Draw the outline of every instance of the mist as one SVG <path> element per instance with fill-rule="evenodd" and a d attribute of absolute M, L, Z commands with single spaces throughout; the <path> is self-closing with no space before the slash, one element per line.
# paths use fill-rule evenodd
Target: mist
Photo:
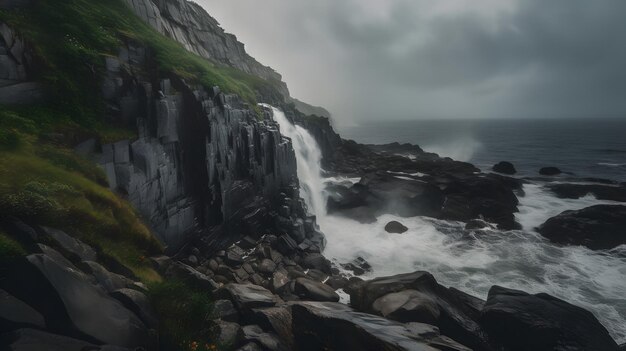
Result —
<path fill-rule="evenodd" d="M 382 2 L 350 0 L 269 0 L 261 2 L 254 0 L 197 0 L 227 31 L 237 35 L 251 55 L 282 73 L 294 97 L 329 109 L 337 121 L 347 124 L 362 121 L 449 118 L 589 118 L 626 116 L 626 71 L 622 68 L 626 59 L 626 23 L 623 19 L 626 3 L 619 0 L 562 0 L 548 1 L 532 0 L 472 1 L 446 0 L 434 2 L 419 0 L 393 0 Z"/>

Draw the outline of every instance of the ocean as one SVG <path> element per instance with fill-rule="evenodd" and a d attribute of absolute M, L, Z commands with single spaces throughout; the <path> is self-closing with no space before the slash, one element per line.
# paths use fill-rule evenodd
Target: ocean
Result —
<path fill-rule="evenodd" d="M 626 245 L 607 251 L 594 251 L 582 246 L 562 246 L 553 244 L 538 234 L 535 228 L 550 218 L 566 210 L 581 209 L 592 205 L 615 202 L 599 200 L 590 195 L 577 199 L 558 199 L 546 186 L 546 179 L 536 178 L 539 167 L 556 166 L 576 177 L 604 178 L 626 181 L 626 121 L 530 121 L 426 121 L 363 123 L 357 126 L 337 128 L 342 137 L 365 143 L 409 142 L 420 145 L 426 150 L 459 160 L 471 162 L 487 172 L 496 161 L 511 161 L 519 171 L 517 176 L 530 177 L 523 187 L 523 196 L 519 194 L 519 212 L 514 215 L 523 229 L 506 231 L 498 230 L 469 231 L 464 229 L 464 223 L 423 217 L 403 218 L 388 214 L 378 217 L 375 223 L 363 224 L 347 218 L 328 214 L 324 205 L 326 201 L 325 185 L 335 183 L 357 183 L 359 178 L 323 177 L 320 148 L 305 128 L 291 125 L 280 110 L 274 109 L 274 115 L 284 134 L 291 138 L 296 152 L 301 194 L 328 240 L 323 254 L 338 265 L 362 256 L 372 267 L 372 271 L 361 277 L 367 279 L 421 270 L 430 272 L 441 285 L 456 288 L 485 300 L 491 286 L 498 285 L 531 293 L 545 292 L 591 311 L 619 343 L 626 343 Z M 409 229 L 403 235 L 390 235 L 383 228 L 391 220 L 399 221 Z M 338 289 L 342 302 L 349 303 L 349 297 Z"/>
<path fill-rule="evenodd" d="M 508 161 L 513 163 L 521 176 L 537 176 L 541 167 L 554 166 L 577 177 L 602 178 L 626 182 L 626 119 L 601 120 L 592 118 L 584 120 L 443 120 L 365 122 L 349 126 L 336 126 L 342 138 L 351 139 L 361 143 L 376 144 L 394 142 L 417 144 L 427 151 L 434 152 L 461 161 L 467 161 L 486 171 L 499 161 Z"/>

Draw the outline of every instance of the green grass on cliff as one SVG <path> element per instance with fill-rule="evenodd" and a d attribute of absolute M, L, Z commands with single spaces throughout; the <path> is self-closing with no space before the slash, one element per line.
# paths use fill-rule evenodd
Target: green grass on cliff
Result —
<path fill-rule="evenodd" d="M 68 119 L 83 127 L 87 127 L 97 131 L 102 128 L 102 118 L 104 107 L 100 91 L 104 66 L 104 59 L 107 55 L 118 56 L 119 48 L 127 42 L 132 42 L 149 48 L 156 64 L 152 69 L 161 76 L 175 74 L 190 82 L 200 84 L 208 88 L 217 85 L 225 92 L 238 94 L 252 105 L 256 103 L 257 93 L 280 98 L 277 88 L 278 82 L 268 81 L 232 68 L 215 64 L 185 50 L 182 45 L 158 33 L 136 16 L 123 0 L 38 0 L 35 5 L 25 9 L 8 11 L 0 9 L 0 21 L 6 22 L 34 47 L 37 66 L 37 75 L 48 84 L 51 101 L 47 106 L 66 115 Z"/>

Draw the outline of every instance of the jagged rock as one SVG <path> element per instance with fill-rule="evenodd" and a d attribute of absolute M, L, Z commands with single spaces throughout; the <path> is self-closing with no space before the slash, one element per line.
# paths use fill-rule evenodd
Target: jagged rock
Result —
<path fill-rule="evenodd" d="M 556 167 L 544 167 L 539 170 L 539 174 L 547 176 L 551 176 L 558 175 L 562 173 L 560 169 Z"/>
<path fill-rule="evenodd" d="M 267 274 L 272 274 L 276 269 L 276 265 L 272 260 L 268 259 L 263 259 L 258 266 L 257 271 Z"/>
<path fill-rule="evenodd" d="M 161 273 L 165 273 L 167 269 L 172 263 L 173 262 L 171 258 L 163 255 L 164 256 L 151 257 L 150 260 L 155 270 L 156 270 Z"/>
<path fill-rule="evenodd" d="M 0 330 L 2 332 L 16 329 L 32 327 L 33 328 L 44 329 L 45 323 L 43 316 L 29 305 L 11 295 L 0 288 Z"/>
<path fill-rule="evenodd" d="M 276 292 L 278 291 L 289 282 L 289 278 L 287 273 L 286 272 L 279 270 L 274 273 L 272 277 L 272 291 Z"/>
<path fill-rule="evenodd" d="M 407 231 L 409 229 L 401 223 L 396 221 L 392 221 L 388 223 L 387 223 L 384 228 L 388 233 L 392 233 L 401 234 Z"/>
<path fill-rule="evenodd" d="M 215 292 L 215 298 L 230 299 L 240 312 L 249 311 L 254 308 L 269 307 L 275 306 L 278 300 L 276 296 L 272 294 L 269 290 L 257 285 L 247 284 L 236 284 L 232 283 L 226 285 Z"/>
<path fill-rule="evenodd" d="M 348 283 L 348 279 L 342 276 L 332 276 L 330 277 L 329 277 L 325 284 L 329 285 L 331 287 L 336 290 L 339 289 L 343 289 Z"/>
<path fill-rule="evenodd" d="M 399 292 L 387 294 L 375 300 L 372 305 L 372 309 L 378 314 L 395 321 L 404 322 L 413 322 L 417 321 L 425 323 L 436 324 L 440 316 L 440 312 L 439 307 L 436 301 L 428 295 L 415 290 L 404 290 Z"/>
<path fill-rule="evenodd" d="M 604 249 L 610 249 L 626 243 L 626 206 L 618 205 L 597 205 L 574 211 L 566 211 L 556 216 L 549 219 L 538 228 L 539 233 L 553 242 L 572 245 L 583 245 L 591 249 L 597 250 Z"/>
<path fill-rule="evenodd" d="M 297 250 L 298 246 L 298 244 L 291 238 L 289 236 L 283 235 L 278 238 L 276 244 L 276 249 L 284 255 L 288 255 L 292 253 Z"/>
<path fill-rule="evenodd" d="M 328 302 L 298 302 L 292 304 L 293 324 L 293 331 L 296 343 L 300 350 L 320 350 L 324 349 L 341 350 L 431 350 L 441 349 L 451 351 L 456 350 L 469 351 L 469 349 L 449 339 L 440 337 L 435 329 L 418 328 L 414 325 L 405 325 L 375 316 L 357 312 L 343 304 Z"/>
<path fill-rule="evenodd" d="M 509 162 L 505 161 L 501 161 L 493 166 L 492 169 L 493 171 L 504 174 L 511 175 L 515 174 L 516 170 L 513 164 Z"/>
<path fill-rule="evenodd" d="M 120 289 L 112 292 L 110 295 L 119 301 L 129 310 L 133 312 L 150 328 L 155 329 L 158 325 L 158 319 L 146 295 L 138 291 L 131 289 Z"/>
<path fill-rule="evenodd" d="M 319 270 L 315 269 L 308 269 L 305 274 L 305 277 L 307 277 L 315 281 L 322 282 L 328 279 L 329 275 Z"/>
<path fill-rule="evenodd" d="M 186 261 L 190 266 L 194 267 L 198 265 L 198 258 L 194 255 L 189 255 Z"/>
<path fill-rule="evenodd" d="M 531 295 L 520 291 L 495 286 L 490 289 L 487 301 L 481 314 L 480 322 L 488 332 L 490 338 L 496 341 L 504 348 L 515 350 L 583 350 L 596 351 L 604 350 L 609 351 L 618 349 L 616 342 L 612 339 L 608 332 L 593 315 L 588 311 L 546 294 Z"/>
<path fill-rule="evenodd" d="M 33 329 L 21 329 L 0 335 L 0 349 L 8 351 L 37 351 L 41 350 L 50 351 L 83 351 L 87 350 L 100 351 L 131 351 L 131 349 L 106 345 L 100 346 L 81 340 Z"/>
<path fill-rule="evenodd" d="M 247 342 L 254 342 L 260 345 L 264 349 L 274 351 L 281 349 L 280 341 L 276 336 L 270 333 L 265 332 L 257 325 L 249 325 L 242 328 L 242 339 Z"/>
<path fill-rule="evenodd" d="M 21 300 L 42 313 L 48 325 L 54 326 L 55 330 L 62 331 L 66 333 L 78 333 L 98 342 L 127 347 L 146 346 L 148 342 L 148 333 L 143 323 L 131 312 L 124 307 L 117 301 L 108 296 L 100 289 L 94 286 L 71 268 L 63 266 L 42 254 L 30 255 L 6 272 L 5 277 L 0 283 L 1 287 L 14 296 L 19 296 Z"/>
<path fill-rule="evenodd" d="M 88 245 L 77 239 L 71 236 L 60 230 L 55 229 L 46 227 L 41 227 L 42 231 L 47 235 L 53 239 L 63 250 L 83 261 L 96 261 L 97 257 L 95 250 Z"/>
<path fill-rule="evenodd" d="M 212 319 L 220 319 L 229 322 L 239 322 L 239 315 L 232 302 L 229 300 L 221 299 L 223 300 L 218 300 L 214 302 L 212 311 L 211 316 Z"/>
<path fill-rule="evenodd" d="M 331 274 L 331 265 L 330 261 L 320 254 L 314 253 L 308 255 L 302 260 L 301 265 L 306 268 L 315 269 L 319 270 L 327 274 Z"/>
<path fill-rule="evenodd" d="M 214 336 L 216 342 L 221 345 L 235 345 L 240 337 L 241 331 L 241 327 L 238 323 L 224 321 L 219 319 L 212 321 L 211 332 Z"/>
<path fill-rule="evenodd" d="M 336 294 L 333 288 L 325 284 L 308 279 L 304 278 L 296 278 L 294 288 L 294 293 L 301 298 L 306 300 L 338 302 L 339 300 L 339 295 Z"/>
<path fill-rule="evenodd" d="M 474 219 L 467 221 L 467 222 L 464 228 L 467 230 L 482 229 L 492 228 L 493 230 L 493 226 L 489 223 L 481 219 Z"/>
<path fill-rule="evenodd" d="M 475 349 L 481 349 L 488 348 L 488 344 L 477 321 L 479 317 L 478 300 L 454 289 L 449 289 L 438 284 L 431 274 L 419 271 L 412 273 L 402 274 L 349 284 L 344 290 L 349 293 L 351 305 L 357 309 L 370 313 L 377 313 L 397 311 L 404 321 L 427 322 L 433 322 L 439 310 L 438 317 L 434 324 L 440 329 L 442 334 Z M 411 313 L 404 314 L 403 307 L 406 303 L 405 309 L 410 309 L 414 311 L 415 320 L 410 320 Z M 408 290 L 418 291 L 420 295 L 411 292 L 392 295 L 385 299 L 378 300 L 389 294 L 399 293 Z M 374 303 L 379 300 L 376 309 Z"/>
<path fill-rule="evenodd" d="M 252 323 L 259 325 L 264 330 L 276 333 L 280 339 L 283 345 L 286 349 L 290 350 L 294 349 L 293 341 L 292 320 L 291 310 L 285 306 L 280 306 L 276 307 L 253 309 L 251 319 Z"/>
<path fill-rule="evenodd" d="M 613 184 L 581 184 L 561 183 L 559 184 L 551 184 L 546 186 L 559 197 L 561 198 L 578 199 L 592 193 L 597 199 L 626 202 L 626 186 Z"/>
<path fill-rule="evenodd" d="M 210 278 L 194 269 L 180 262 L 173 262 L 167 270 L 165 275 L 170 278 L 184 281 L 193 286 L 199 289 L 205 290 L 211 292 L 215 291 L 218 287 L 217 283 Z"/>

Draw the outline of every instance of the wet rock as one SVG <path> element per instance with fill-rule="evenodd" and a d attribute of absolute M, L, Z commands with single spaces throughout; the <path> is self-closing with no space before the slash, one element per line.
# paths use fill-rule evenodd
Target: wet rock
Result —
<path fill-rule="evenodd" d="M 562 244 L 573 245 L 583 245 L 591 249 L 597 250 L 604 249 L 610 249 L 626 243 L 626 206 L 618 205 L 597 205 L 574 211 L 566 211 L 556 216 L 549 219 L 538 228 L 539 233 L 553 242 Z"/>
<path fill-rule="evenodd" d="M 230 300 L 222 299 L 223 300 L 218 300 L 214 302 L 213 307 L 211 314 L 211 319 L 220 319 L 229 322 L 235 322 L 235 323 L 239 321 L 239 315 L 233 304 Z"/>
<path fill-rule="evenodd" d="M 334 289 L 329 286 L 325 284 L 308 279 L 304 278 L 298 278 L 295 280 L 294 293 L 302 299 L 307 300 L 320 301 L 339 302 L 339 296 L 335 293 Z"/>
<path fill-rule="evenodd" d="M 388 233 L 392 233 L 401 234 L 407 231 L 409 229 L 408 228 L 399 222 L 395 221 L 390 221 L 392 222 L 387 223 L 384 228 Z"/>
<path fill-rule="evenodd" d="M 226 285 L 218 290 L 215 294 L 215 298 L 227 299 L 231 300 L 236 307 L 240 312 L 244 311 L 248 311 L 254 308 L 269 307 L 275 306 L 278 300 L 276 296 L 272 294 L 269 290 L 257 285 L 247 284 L 236 284 L 232 283 Z"/>
<path fill-rule="evenodd" d="M 45 322 L 43 316 L 29 305 L 11 295 L 5 291 L 0 289 L 0 331 L 2 332 L 22 328 L 27 328 L 29 327 L 41 329 L 45 328 Z"/>
<path fill-rule="evenodd" d="M 315 269 L 308 269 L 305 274 L 305 277 L 307 277 L 310 279 L 320 282 L 322 282 L 328 279 L 329 275 L 319 270 Z"/>
<path fill-rule="evenodd" d="M 441 349 L 452 351 L 469 349 L 449 339 L 441 338 L 435 329 L 422 328 L 421 332 L 416 325 L 404 325 L 384 318 L 357 312 L 343 304 L 328 302 L 298 302 L 292 304 L 293 324 L 293 331 L 296 343 L 302 350 L 320 350 L 324 349 L 341 350 L 429 350 Z"/>
<path fill-rule="evenodd" d="M 332 276 L 330 277 L 329 277 L 325 284 L 329 285 L 331 287 L 335 290 L 339 289 L 343 289 L 348 283 L 348 279 L 342 276 Z"/>
<path fill-rule="evenodd" d="M 471 230 L 478 229 L 478 230 L 483 229 L 487 229 L 489 228 L 494 229 L 492 225 L 489 223 L 481 219 L 474 219 L 467 221 L 467 222 L 464 228 L 467 230 Z"/>
<path fill-rule="evenodd" d="M 351 271 L 356 275 L 361 275 L 371 271 L 372 269 L 371 265 L 363 258 L 361 257 L 357 257 L 352 261 L 346 264 L 342 264 L 341 266 L 345 269 Z"/>
<path fill-rule="evenodd" d="M 241 327 L 238 323 L 229 322 L 221 320 L 212 320 L 211 332 L 214 336 L 216 342 L 221 345 L 235 345 L 238 341 L 241 331 Z"/>
<path fill-rule="evenodd" d="M 247 325 L 242 328 L 242 339 L 246 342 L 254 342 L 261 346 L 263 349 L 273 351 L 280 350 L 281 348 L 280 342 L 276 335 L 269 333 L 265 332 L 257 325 Z"/>
<path fill-rule="evenodd" d="M 271 283 L 272 283 L 272 291 L 276 292 L 278 291 L 289 282 L 289 278 L 287 273 L 288 272 L 280 270 L 282 271 L 276 271 L 273 275 Z"/>
<path fill-rule="evenodd" d="M 286 235 L 283 235 L 278 238 L 275 246 L 278 251 L 284 255 L 288 255 L 296 251 L 298 247 L 298 244 L 290 237 Z"/>
<path fill-rule="evenodd" d="M 539 170 L 539 174 L 547 176 L 551 176 L 558 175 L 562 173 L 560 169 L 556 167 L 544 167 Z"/>
<path fill-rule="evenodd" d="M 262 273 L 268 274 L 272 274 L 276 269 L 276 265 L 272 260 L 268 259 L 263 259 L 258 266 L 257 270 Z"/>
<path fill-rule="evenodd" d="M 442 334 L 475 349 L 481 349 L 488 348 L 488 344 L 477 321 L 480 313 L 476 299 L 454 289 L 450 289 L 439 285 L 431 274 L 419 271 L 412 273 L 402 274 L 349 284 L 344 290 L 349 293 L 351 305 L 357 309 L 370 313 L 380 313 L 384 311 L 393 315 L 392 311 L 397 311 L 397 315 L 404 321 L 411 321 L 409 310 L 414 310 L 415 322 L 434 321 L 434 325 L 440 329 Z M 378 301 L 377 308 L 374 308 L 374 303 L 382 297 L 396 293 L 400 293 Z M 412 290 L 417 292 L 401 293 L 408 290 Z"/>
<path fill-rule="evenodd" d="M 279 306 L 270 308 L 254 309 L 251 318 L 252 323 L 259 325 L 264 330 L 273 332 L 280 338 L 281 342 L 286 349 L 290 350 L 294 349 L 293 342 L 292 319 L 291 310 L 286 306 Z"/>
<path fill-rule="evenodd" d="M 308 255 L 302 260 L 301 265 L 305 268 L 316 269 L 321 271 L 327 274 L 331 274 L 331 265 L 330 261 L 320 254 L 313 253 Z"/>
<path fill-rule="evenodd" d="M 391 293 L 383 296 L 374 301 L 372 308 L 376 313 L 392 320 L 403 322 L 419 322 L 432 324 L 436 324 L 440 316 L 440 311 L 436 300 L 435 300 L 428 295 L 415 290 L 404 290 L 396 293 Z"/>
<path fill-rule="evenodd" d="M 499 173 L 510 175 L 516 174 L 516 170 L 513 164 L 509 162 L 505 161 L 501 161 L 496 164 L 492 167 L 492 170 Z"/>
<path fill-rule="evenodd" d="M 67 333 L 79 333 L 99 342 L 127 347 L 146 346 L 148 342 L 148 333 L 144 324 L 135 315 L 114 299 L 106 295 L 104 291 L 94 286 L 81 275 L 72 269 L 61 265 L 42 254 L 28 255 L 25 260 L 8 270 L 0 284 L 8 292 L 14 296 L 19 296 L 21 300 L 43 314 L 48 325 L 54 325 L 55 329 Z"/>
<path fill-rule="evenodd" d="M 156 329 L 158 325 L 158 319 L 153 309 L 149 300 L 146 295 L 138 291 L 130 289 L 120 289 L 111 293 L 110 295 L 119 301 L 129 310 L 136 314 L 148 328 Z"/>
<path fill-rule="evenodd" d="M 578 184 L 563 183 L 559 184 L 551 184 L 546 186 L 560 198 L 577 199 L 585 196 L 592 193 L 597 199 L 626 202 L 626 186 L 622 186 L 613 184 Z"/>
<path fill-rule="evenodd" d="M 493 340 L 497 341 L 501 347 L 514 350 L 598 350 L 617 350 L 618 346 L 610 336 L 608 332 L 599 322 L 593 314 L 588 311 L 546 294 L 531 295 L 520 291 L 495 286 L 490 289 L 488 298 L 480 318 L 480 322 Z"/>

